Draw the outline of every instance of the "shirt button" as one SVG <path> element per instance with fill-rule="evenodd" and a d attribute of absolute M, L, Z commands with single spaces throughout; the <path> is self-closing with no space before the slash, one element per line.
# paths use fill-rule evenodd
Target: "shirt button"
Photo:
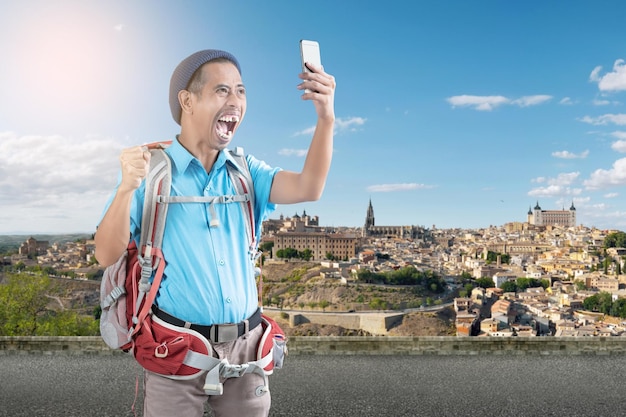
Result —
<path fill-rule="evenodd" d="M 226 262 L 222 259 L 220 260 L 219 261 L 219 265 L 224 265 L 225 263 Z"/>
<path fill-rule="evenodd" d="M 228 297 L 227 299 L 226 297 L 226 302 L 229 303 L 233 302 L 232 301 L 230 297 Z"/>

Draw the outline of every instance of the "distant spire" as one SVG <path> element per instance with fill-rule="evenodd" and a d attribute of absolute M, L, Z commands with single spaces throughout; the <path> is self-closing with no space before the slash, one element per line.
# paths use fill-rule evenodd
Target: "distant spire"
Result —
<path fill-rule="evenodd" d="M 370 227 L 375 225 L 375 223 L 374 212 L 372 202 L 370 197 L 365 221 L 364 230 L 365 231 Z"/>

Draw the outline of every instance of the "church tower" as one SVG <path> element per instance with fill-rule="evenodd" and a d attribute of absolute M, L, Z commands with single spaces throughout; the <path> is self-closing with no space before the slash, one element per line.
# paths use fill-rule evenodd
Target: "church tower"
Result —
<path fill-rule="evenodd" d="M 373 208 L 372 203 L 370 198 L 369 203 L 369 205 L 367 211 L 365 222 L 362 235 L 364 236 L 364 237 L 368 235 L 368 232 L 369 228 L 375 225 L 375 221 Z"/>
<path fill-rule="evenodd" d="M 533 210 L 533 219 L 532 224 L 538 226 L 544 226 L 544 223 L 542 214 L 542 210 L 537 201 L 536 205 Z"/>
<path fill-rule="evenodd" d="M 575 227 L 577 223 L 576 222 L 576 208 L 575 208 L 573 200 L 572 201 L 571 206 L 569 210 L 570 214 L 570 227 Z"/>

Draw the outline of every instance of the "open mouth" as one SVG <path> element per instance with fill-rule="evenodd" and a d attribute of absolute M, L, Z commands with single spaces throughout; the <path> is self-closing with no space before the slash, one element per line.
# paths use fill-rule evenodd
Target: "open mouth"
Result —
<path fill-rule="evenodd" d="M 216 126 L 216 130 L 219 137 L 226 140 L 230 140 L 232 137 L 237 124 L 239 121 L 239 116 L 235 115 L 224 115 L 219 118 Z"/>

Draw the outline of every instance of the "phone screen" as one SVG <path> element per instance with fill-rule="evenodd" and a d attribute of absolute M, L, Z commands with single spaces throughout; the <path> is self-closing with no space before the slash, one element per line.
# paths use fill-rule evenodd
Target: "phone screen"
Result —
<path fill-rule="evenodd" d="M 310 72 L 306 66 L 305 62 L 311 63 L 317 66 L 321 66 L 321 58 L 319 44 L 317 41 L 305 40 L 301 40 L 300 44 L 302 67 L 303 72 Z"/>

